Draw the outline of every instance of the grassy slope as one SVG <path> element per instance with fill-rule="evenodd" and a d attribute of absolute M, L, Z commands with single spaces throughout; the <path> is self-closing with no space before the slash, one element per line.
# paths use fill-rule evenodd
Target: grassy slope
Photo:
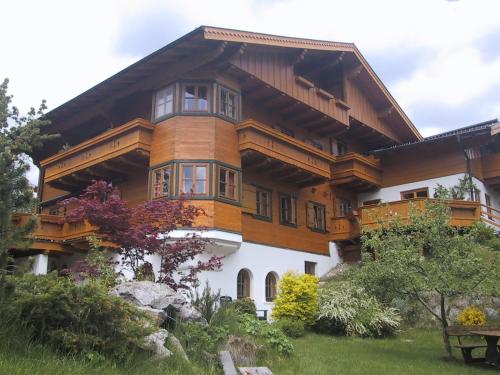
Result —
<path fill-rule="evenodd" d="M 410 330 L 402 332 L 397 338 L 381 339 L 370 339 L 335 337 L 313 334 L 309 334 L 305 337 L 294 341 L 295 351 L 294 355 L 288 360 L 274 356 L 263 361 L 262 365 L 267 365 L 277 375 L 300 374 L 329 375 L 340 374 L 345 375 L 364 374 L 376 375 L 403 374 L 437 374 L 441 375 L 454 374 L 491 374 L 496 372 L 481 368 L 467 366 L 463 364 L 461 356 L 458 352 L 455 353 L 456 361 L 450 363 L 442 359 L 444 350 L 440 335 L 437 331 Z"/>

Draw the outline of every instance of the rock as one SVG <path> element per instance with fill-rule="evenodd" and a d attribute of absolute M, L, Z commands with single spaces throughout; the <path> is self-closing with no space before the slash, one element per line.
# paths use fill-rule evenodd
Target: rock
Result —
<path fill-rule="evenodd" d="M 168 331 L 163 329 L 159 329 L 161 330 L 156 331 L 145 338 L 146 342 L 146 348 L 154 352 L 157 359 L 161 359 L 169 357 L 172 355 L 172 352 L 168 350 L 165 346 L 165 342 L 169 335 Z"/>
<path fill-rule="evenodd" d="M 174 335 L 170 334 L 168 337 L 168 339 L 170 343 L 177 353 L 187 361 L 189 362 L 189 359 L 181 343 L 180 342 Z"/>
<path fill-rule="evenodd" d="M 219 352 L 219 358 L 223 368 L 224 375 L 237 375 L 237 372 L 231 357 L 230 353 L 227 351 L 223 351 Z"/>
<path fill-rule="evenodd" d="M 500 315 L 498 309 L 486 307 L 484 310 L 487 320 L 488 321 L 495 321 L 499 319 L 500 317 Z"/>
<path fill-rule="evenodd" d="M 158 319 L 158 323 L 162 324 L 168 319 L 166 310 L 171 309 L 175 311 L 178 318 L 187 321 L 194 321 L 203 324 L 208 324 L 202 316 L 188 301 L 182 294 L 177 293 L 171 288 L 166 285 L 149 281 L 141 281 L 139 282 L 126 282 L 118 285 L 110 291 L 110 295 L 116 296 L 124 299 L 134 304 L 144 311 L 148 312 L 154 319 Z"/>
<path fill-rule="evenodd" d="M 177 295 L 175 291 L 166 285 L 149 281 L 141 281 L 139 282 L 126 282 L 118 285 L 110 291 L 110 294 L 127 300 L 139 306 L 148 306 L 153 307 L 152 305 L 153 301 L 161 298 L 161 297 Z"/>

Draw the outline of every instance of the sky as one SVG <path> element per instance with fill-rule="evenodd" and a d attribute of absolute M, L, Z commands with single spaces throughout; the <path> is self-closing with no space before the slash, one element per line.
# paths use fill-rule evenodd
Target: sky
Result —
<path fill-rule="evenodd" d="M 138 60 L 201 25 L 208 25 L 289 36 L 355 43 L 406 113 L 424 136 L 500 117 L 500 0 L 306 0 L 233 0 L 229 1 L 151 0 L 100 0 L 42 1 L 13 0 L 0 2 L 2 46 L 0 58 L 0 78 L 10 78 L 9 92 L 14 95 L 14 104 L 24 111 L 46 99 L 51 110 Z M 37 171 L 32 170 L 29 178 L 35 182 Z"/>

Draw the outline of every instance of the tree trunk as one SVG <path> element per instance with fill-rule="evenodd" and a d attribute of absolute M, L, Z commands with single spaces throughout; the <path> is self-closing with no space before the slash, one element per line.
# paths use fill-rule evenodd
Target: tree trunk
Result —
<path fill-rule="evenodd" d="M 440 295 L 440 309 L 441 319 L 442 329 L 443 339 L 447 356 L 450 360 L 453 356 L 450 342 L 450 338 L 447 332 L 447 329 L 448 325 L 445 304 L 445 297 L 444 295 Z"/>

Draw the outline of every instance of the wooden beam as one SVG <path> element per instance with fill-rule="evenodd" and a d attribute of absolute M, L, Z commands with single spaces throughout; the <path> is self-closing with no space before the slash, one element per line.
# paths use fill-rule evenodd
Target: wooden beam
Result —
<path fill-rule="evenodd" d="M 345 77 L 348 79 L 353 79 L 357 77 L 363 71 L 364 67 L 364 66 L 360 64 L 354 68 L 351 69 L 347 71 L 346 70 Z"/>
<path fill-rule="evenodd" d="M 306 49 L 302 49 L 298 54 L 292 57 L 292 64 L 293 66 L 303 61 L 308 52 L 308 50 Z"/>

